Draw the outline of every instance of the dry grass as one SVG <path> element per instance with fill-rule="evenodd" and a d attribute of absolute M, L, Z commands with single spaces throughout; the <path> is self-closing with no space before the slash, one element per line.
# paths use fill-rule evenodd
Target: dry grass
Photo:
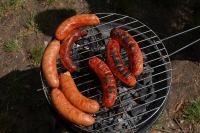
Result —
<path fill-rule="evenodd" d="M 21 48 L 21 43 L 16 39 L 12 39 L 10 40 L 9 40 L 3 44 L 3 50 L 6 52 L 18 52 Z"/>
<path fill-rule="evenodd" d="M 13 10 L 22 5 L 22 4 L 24 0 L 4 0 L 0 2 L 0 18 L 7 12 L 10 10 Z"/>
<path fill-rule="evenodd" d="M 35 19 L 36 12 L 35 14 L 35 12 L 31 12 L 29 16 L 26 21 L 26 22 L 24 26 L 27 30 L 32 31 L 37 31 L 38 27 L 37 24 L 36 24 L 34 19 Z"/>

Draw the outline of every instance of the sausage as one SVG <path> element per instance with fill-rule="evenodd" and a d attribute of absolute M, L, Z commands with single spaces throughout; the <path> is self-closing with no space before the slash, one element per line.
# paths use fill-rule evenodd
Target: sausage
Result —
<path fill-rule="evenodd" d="M 71 17 L 67 19 L 59 25 L 58 29 L 57 29 L 55 34 L 57 39 L 60 40 L 62 40 L 71 34 L 72 31 L 80 27 L 87 26 L 91 26 L 98 25 L 100 22 L 99 18 L 94 14 L 78 14 L 80 15 L 76 15 Z"/>
<path fill-rule="evenodd" d="M 58 52 L 59 54 L 60 45 L 60 41 L 56 40 L 53 40 L 47 47 L 44 52 L 42 59 L 42 69 L 44 76 L 47 81 L 48 85 L 53 88 L 55 88 L 59 87 L 59 81 L 57 69 L 56 63 Z"/>
<path fill-rule="evenodd" d="M 120 28 L 116 28 L 111 31 L 111 36 L 110 34 L 111 38 L 112 38 L 118 41 L 120 45 L 120 46 L 124 47 L 128 55 L 128 56 L 130 63 L 131 73 L 132 73 L 136 76 L 140 75 L 143 71 L 143 59 L 141 49 L 140 50 L 139 46 L 132 36 L 127 32 Z"/>
<path fill-rule="evenodd" d="M 72 60 L 71 55 L 71 50 L 73 46 L 74 42 L 76 42 L 77 41 L 79 37 L 87 35 L 87 32 L 86 31 L 76 30 L 71 33 L 73 34 L 71 34 L 63 40 L 63 41 L 60 48 L 60 53 L 59 51 L 61 61 L 63 65 L 66 69 L 72 73 L 72 72 L 77 71 L 77 67 Z"/>
<path fill-rule="evenodd" d="M 99 109 L 99 104 L 94 100 L 87 98 L 80 93 L 76 86 L 72 77 L 71 76 L 70 72 L 67 71 L 67 72 L 61 74 L 60 79 L 60 83 L 61 89 L 65 96 L 72 104 L 73 105 L 77 108 L 85 112 L 90 113 L 96 113 Z"/>
<path fill-rule="evenodd" d="M 65 97 L 61 90 L 60 90 L 56 88 L 52 90 L 51 93 L 52 102 L 54 106 L 58 112 L 63 118 L 64 116 L 64 119 L 68 120 L 78 125 L 89 126 L 93 124 L 96 120 L 91 116 L 90 115 L 83 112 L 78 109 L 71 104 Z"/>
<path fill-rule="evenodd" d="M 116 40 L 110 39 L 106 47 L 106 52 L 107 62 L 109 67 L 114 75 L 120 79 L 123 83 L 129 86 L 134 86 L 136 84 L 136 80 L 134 76 L 129 70 L 124 63 L 120 54 L 120 46 L 118 42 Z"/>
<path fill-rule="evenodd" d="M 117 92 L 117 88 L 116 81 L 112 73 L 107 65 L 101 60 L 97 57 L 92 57 L 94 58 L 89 59 L 89 66 L 97 75 L 101 82 L 101 83 L 103 90 L 103 103 L 105 107 L 109 108 L 113 106 L 116 100 Z"/>

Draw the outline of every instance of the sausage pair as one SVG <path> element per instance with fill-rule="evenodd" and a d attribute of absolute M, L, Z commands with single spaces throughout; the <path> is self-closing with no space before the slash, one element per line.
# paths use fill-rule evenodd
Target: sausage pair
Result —
<path fill-rule="evenodd" d="M 129 70 L 124 63 L 121 56 L 120 52 L 120 48 L 119 44 L 116 40 L 112 39 L 110 39 L 107 45 L 106 50 L 107 61 L 108 65 L 115 76 L 119 78 L 123 83 L 129 86 L 134 86 L 136 84 L 136 80 L 132 73 Z"/>
<path fill-rule="evenodd" d="M 137 43 L 130 34 L 122 29 L 118 28 L 116 28 L 111 31 L 110 36 L 111 38 L 108 43 L 106 49 L 107 61 L 110 68 L 114 75 L 120 79 L 123 83 L 129 86 L 133 86 L 136 84 L 136 80 L 134 76 L 137 76 L 141 74 L 143 70 L 143 60 L 142 53 Z M 130 62 L 130 66 L 131 70 L 129 72 L 129 70 L 124 63 L 120 54 L 120 46 L 122 46 L 126 51 Z"/>
<path fill-rule="evenodd" d="M 140 50 L 139 46 L 132 36 L 127 32 L 120 28 L 116 28 L 112 30 L 110 34 L 110 37 L 115 40 L 119 43 L 121 47 L 125 48 L 127 54 L 130 62 L 131 73 L 136 76 L 140 75 L 142 73 L 143 69 L 143 59 L 141 49 Z"/>
<path fill-rule="evenodd" d="M 95 119 L 91 116 L 90 115 L 85 113 L 81 111 L 77 108 L 75 107 L 67 100 L 62 91 L 56 88 L 51 91 L 51 94 L 52 102 L 55 108 L 57 109 L 58 113 L 66 119 L 74 123 L 79 125 L 88 126 L 92 125 L 95 121 Z"/>
<path fill-rule="evenodd" d="M 80 14 L 67 19 L 62 23 L 61 24 L 56 31 L 56 38 L 59 40 L 63 40 L 62 43 L 60 50 L 60 53 L 61 61 L 63 65 L 66 69 L 72 73 L 73 72 L 77 71 L 77 67 L 74 63 L 71 56 L 71 50 L 74 43 L 81 37 L 87 35 L 87 32 L 85 31 L 77 30 L 77 28 L 85 26 L 98 25 L 100 22 L 99 18 L 94 14 Z"/>
<path fill-rule="evenodd" d="M 52 100 L 52 102 L 55 108 L 57 109 L 58 113 L 66 119 L 69 120 L 74 123 L 79 125 L 88 126 L 92 125 L 95 121 L 95 119 L 90 115 L 86 113 L 96 113 L 99 109 L 99 104 L 94 100 L 89 99 L 82 95 L 77 88 L 71 76 L 70 72 L 66 72 L 62 74 L 61 74 L 60 78 L 61 90 L 57 89 L 57 88 L 52 90 L 51 94 Z"/>

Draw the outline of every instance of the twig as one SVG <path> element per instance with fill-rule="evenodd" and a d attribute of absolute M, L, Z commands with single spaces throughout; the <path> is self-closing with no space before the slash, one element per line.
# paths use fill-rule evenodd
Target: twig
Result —
<path fill-rule="evenodd" d="M 173 121 L 178 125 L 181 130 L 182 133 L 185 133 L 182 127 L 176 118 L 174 118 Z"/>
<path fill-rule="evenodd" d="M 177 102 L 174 113 L 177 113 L 180 109 L 184 103 L 184 100 L 182 98 L 181 100 L 178 104 Z"/>

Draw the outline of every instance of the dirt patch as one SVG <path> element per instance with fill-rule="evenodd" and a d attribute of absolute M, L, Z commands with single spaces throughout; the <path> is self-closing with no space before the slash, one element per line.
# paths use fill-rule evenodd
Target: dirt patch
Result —
<path fill-rule="evenodd" d="M 199 81 L 200 83 L 200 74 L 199 76 L 200 69 L 200 65 L 198 62 L 194 62 L 185 60 L 176 60 L 172 61 L 172 68 L 174 69 L 172 75 L 172 87 L 170 92 L 169 99 L 167 104 L 166 109 L 161 116 L 158 121 L 154 124 L 153 129 L 159 129 L 156 131 L 160 131 L 177 132 L 183 132 L 187 133 L 188 132 L 192 132 L 196 133 L 200 131 L 199 129 L 199 125 L 196 123 L 191 123 L 185 120 L 184 117 L 183 112 L 184 108 L 188 102 L 199 98 L 200 92 L 199 88 L 200 86 Z"/>

